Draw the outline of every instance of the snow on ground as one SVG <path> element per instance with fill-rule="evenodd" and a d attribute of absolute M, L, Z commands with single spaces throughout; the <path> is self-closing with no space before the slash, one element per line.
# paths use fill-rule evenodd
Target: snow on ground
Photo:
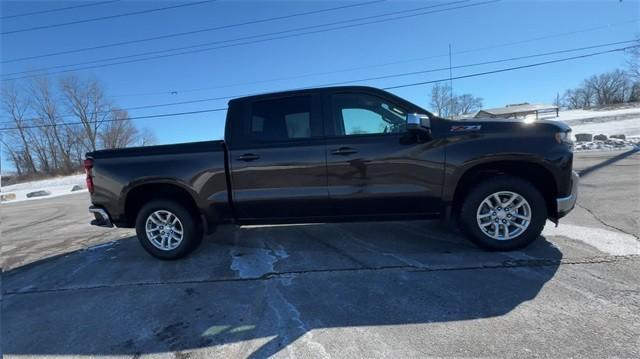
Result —
<path fill-rule="evenodd" d="M 26 182 L 8 186 L 4 186 L 0 187 L 0 190 L 2 193 L 23 190 L 37 190 L 49 187 L 68 185 L 83 185 L 85 182 L 85 174 L 78 174 L 75 175 L 56 177 L 48 179 L 35 181 Z"/>
<path fill-rule="evenodd" d="M 560 111 L 559 117 L 550 119 L 566 122 L 571 127 L 574 135 L 578 133 L 587 133 L 595 135 L 600 134 L 610 135 L 623 134 L 627 136 L 640 136 L 640 107 L 636 107 L 613 110 L 576 110 Z"/>
<path fill-rule="evenodd" d="M 68 176 L 59 177 L 43 180 L 26 182 L 13 185 L 0 187 L 0 191 L 2 194 L 2 203 L 8 203 L 54 197 L 86 191 L 85 174 Z M 39 191 L 42 195 L 32 195 Z"/>
<path fill-rule="evenodd" d="M 637 104 L 637 107 L 633 107 L 611 110 L 589 110 L 581 109 L 561 111 L 560 110 L 559 117 L 555 119 L 569 123 L 576 121 L 582 121 L 594 118 L 608 117 L 615 116 L 620 116 L 622 117 L 632 115 L 640 115 L 640 104 Z"/>
<path fill-rule="evenodd" d="M 593 136 L 603 134 L 608 137 L 612 135 L 626 135 L 626 140 L 615 139 L 599 140 L 576 142 L 576 151 L 601 151 L 625 149 L 640 146 L 640 104 L 635 104 L 635 107 L 601 110 L 569 110 L 560 112 L 559 117 L 550 119 L 566 122 L 572 129 L 572 134 L 592 134 Z"/>
<path fill-rule="evenodd" d="M 623 134 L 628 137 L 633 136 L 640 136 L 640 111 L 637 117 L 628 119 L 613 120 L 591 123 L 574 124 L 568 123 L 572 128 L 573 134 L 582 133 L 589 133 L 594 135 L 601 134 L 609 135 Z"/>

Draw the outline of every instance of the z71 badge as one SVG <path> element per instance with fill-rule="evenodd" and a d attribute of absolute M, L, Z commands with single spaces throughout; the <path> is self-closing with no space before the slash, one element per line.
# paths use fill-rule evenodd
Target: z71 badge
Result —
<path fill-rule="evenodd" d="M 454 132 L 473 131 L 477 131 L 481 129 L 481 125 L 454 125 L 456 126 L 451 126 L 450 132 Z"/>

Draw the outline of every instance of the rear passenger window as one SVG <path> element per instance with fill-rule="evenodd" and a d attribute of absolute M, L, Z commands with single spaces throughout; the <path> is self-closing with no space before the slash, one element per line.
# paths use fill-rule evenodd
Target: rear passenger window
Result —
<path fill-rule="evenodd" d="M 296 97 L 274 100 L 268 100 L 253 103 L 250 131 L 250 135 L 254 141 L 267 142 L 286 141 L 291 139 L 308 138 L 312 137 L 311 120 L 311 96 Z"/>

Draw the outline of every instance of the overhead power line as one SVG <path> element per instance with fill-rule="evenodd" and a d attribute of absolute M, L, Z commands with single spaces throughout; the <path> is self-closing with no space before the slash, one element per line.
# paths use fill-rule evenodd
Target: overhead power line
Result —
<path fill-rule="evenodd" d="M 534 54 L 494 60 L 461 65 L 452 66 L 409 72 L 365 78 L 357 80 L 335 82 L 322 84 L 317 86 L 330 86 L 348 83 L 361 82 L 391 78 L 429 73 L 442 71 L 487 65 L 520 60 L 566 53 L 571 52 L 581 51 L 610 46 L 634 43 L 639 42 L 636 40 L 629 40 L 625 41 L 622 41 L 576 48 Z"/>
<path fill-rule="evenodd" d="M 279 16 L 248 21 L 237 23 L 189 31 L 169 34 L 150 37 L 141 39 L 124 41 L 88 47 L 61 51 L 44 54 L 25 57 L 6 60 L 1 61 L 1 63 L 10 63 L 41 58 L 102 49 L 158 40 L 190 35 L 207 32 L 268 22 L 298 17 L 339 10 L 369 5 L 386 1 L 387 0 L 377 0 L 365 2 L 345 5 L 334 7 Z"/>
<path fill-rule="evenodd" d="M 547 61 L 532 64 L 517 66 L 495 70 L 459 76 L 453 77 L 450 79 L 455 80 L 469 78 L 510 71 L 541 66 L 546 65 L 563 62 L 585 58 L 603 54 L 624 51 L 634 48 L 640 47 L 640 45 L 634 45 L 636 46 L 631 46 L 587 54 L 570 57 L 566 58 Z M 399 85 L 384 87 L 383 89 L 387 90 L 408 87 L 430 84 L 447 80 L 450 78 L 446 78 L 444 79 L 427 81 L 417 82 Z"/>
<path fill-rule="evenodd" d="M 118 2 L 122 0 L 110 0 L 108 1 L 92 2 L 88 2 L 77 5 L 75 5 L 64 7 L 49 9 L 28 12 L 11 15 L 0 16 L 0 19 L 8 19 L 27 16 L 37 15 L 41 14 L 57 12 L 69 10 L 80 8 L 89 7 L 108 4 Z"/>
<path fill-rule="evenodd" d="M 133 54 L 100 59 L 69 64 L 59 65 L 42 68 L 3 74 L 4 77 L 36 72 L 44 72 L 56 69 L 76 66 L 80 66 L 139 57 L 144 56 L 171 53 L 164 56 L 155 56 L 127 61 L 88 67 L 86 68 L 92 68 L 143 61 L 160 58 L 207 51 L 211 50 L 261 42 L 284 38 L 304 35 L 308 33 L 300 33 L 282 37 L 262 39 L 255 41 L 195 50 L 178 53 L 172 53 L 172 52 L 200 48 L 206 46 L 229 43 L 290 33 L 312 29 L 332 26 L 377 18 L 418 11 L 455 4 L 468 2 L 472 0 L 460 0 L 454 2 L 444 3 L 426 6 L 412 9 L 382 13 L 377 15 L 361 17 L 315 25 L 301 27 L 259 34 L 256 34 L 229 39 L 171 48 L 160 50 L 149 51 Z M 309 33 L 315 33 L 341 29 L 343 27 L 332 29 L 323 29 Z M 395 19 L 384 19 L 372 23 L 394 20 Z M 367 25 L 365 24 L 352 24 L 356 26 Z M 64 71 L 59 71 L 55 73 L 66 72 Z"/>
<path fill-rule="evenodd" d="M 294 32 L 306 29 L 330 26 L 342 23 L 346 23 L 410 12 L 438 6 L 444 6 L 441 4 L 428 6 L 416 9 L 406 10 L 371 16 L 334 22 L 326 24 L 316 25 L 270 33 L 250 36 L 201 44 L 129 55 L 72 64 L 56 66 L 14 73 L 4 74 L 6 76 L 18 75 L 33 72 L 41 72 L 37 74 L 3 79 L 3 81 L 8 81 L 31 77 L 39 76 L 45 74 L 57 74 L 131 63 L 151 60 L 188 54 L 197 53 L 238 46 L 295 37 L 344 29 L 407 18 L 448 11 L 493 3 L 501 1 L 502 0 L 490 0 L 481 2 L 442 9 L 421 12 L 364 22 L 323 29 L 261 39 L 230 44 L 226 45 L 152 56 L 129 60 L 76 68 L 52 72 L 46 72 L 52 69 L 85 65 L 103 62 L 149 55 L 200 47 L 213 44 L 231 42 L 254 38 L 286 33 Z"/>
<path fill-rule="evenodd" d="M 634 48 L 640 47 L 640 45 L 635 45 L 597 52 L 558 59 L 524 65 L 510 67 L 494 70 L 452 77 L 448 77 L 435 80 L 417 82 L 385 87 L 381 89 L 389 90 L 393 89 L 417 86 L 445 81 L 484 76 L 492 74 L 542 66 L 557 63 L 564 62 L 591 57 L 611 53 L 623 51 Z M 196 111 L 169 113 L 154 115 L 143 116 L 104 120 L 109 122 L 130 120 L 168 117 L 172 116 L 187 115 L 211 112 L 223 111 L 227 108 L 215 108 L 213 109 L 205 109 Z M 82 124 L 82 122 L 61 122 L 56 124 L 32 125 L 16 127 L 8 127 L 0 129 L 1 131 L 24 129 L 50 127 L 62 125 L 69 125 Z M 90 123 L 96 123 L 104 121 L 87 121 Z"/>
<path fill-rule="evenodd" d="M 448 52 L 440 54 L 394 61 L 361 66 L 351 67 L 328 71 L 317 72 L 267 79 L 234 83 L 214 86 L 189 89 L 158 91 L 154 92 L 134 93 L 115 95 L 111 97 L 126 97 L 156 95 L 164 95 L 205 91 L 224 88 L 246 85 L 250 85 L 311 77 L 375 68 L 407 63 L 421 61 L 448 56 Z M 452 55 L 464 54 L 522 44 L 582 33 L 599 30 L 625 24 L 638 22 L 640 19 L 636 19 L 627 21 L 573 31 L 546 35 L 515 41 L 457 51 L 452 52 Z"/>
<path fill-rule="evenodd" d="M 316 84 L 304 87 L 322 87 L 345 84 L 359 83 L 368 81 L 402 77 L 421 74 L 444 71 L 452 69 L 459 69 L 487 65 L 546 56 L 593 49 L 637 42 L 636 40 L 627 40 L 576 48 L 560 50 L 521 56 L 493 60 L 453 66 L 449 67 L 434 68 L 410 72 L 406 72 L 365 78 L 354 79 L 336 82 Z M 138 106 L 125 108 L 120 109 L 127 111 L 192 104 L 222 100 L 253 95 L 256 93 L 245 93 L 234 95 L 190 100 Z M 59 118 L 72 117 L 76 115 L 72 113 L 58 115 Z M 89 114 L 92 115 L 108 113 L 110 111 L 103 111 Z M 10 121 L 6 121 L 2 123 L 13 123 Z"/>
<path fill-rule="evenodd" d="M 117 18 L 145 14 L 149 13 L 169 10 L 173 9 L 193 6 L 213 2 L 217 0 L 200 0 L 202 1 L 184 3 L 176 5 L 150 9 L 131 12 L 85 19 L 61 23 L 37 26 L 21 29 L 1 32 L 0 35 L 8 35 L 13 34 L 54 28 L 79 24 L 97 21 L 107 20 Z"/>
<path fill-rule="evenodd" d="M 122 118 L 107 119 L 96 121 L 95 120 L 82 122 L 81 121 L 73 122 L 62 122 L 53 124 L 37 125 L 30 125 L 17 127 L 7 128 L 1 128 L 0 131 L 4 131 L 22 129 L 42 128 L 49 127 L 68 125 L 79 125 L 91 123 L 115 122 L 132 120 L 141 119 L 158 118 L 176 116 L 184 115 L 188 115 L 224 111 L 228 109 L 225 107 L 223 108 L 207 109 L 194 111 L 171 113 L 160 114 L 156 115 L 142 116 Z"/>

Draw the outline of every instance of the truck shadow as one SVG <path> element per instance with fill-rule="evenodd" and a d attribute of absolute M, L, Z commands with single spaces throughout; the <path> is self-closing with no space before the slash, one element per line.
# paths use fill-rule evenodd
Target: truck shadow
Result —
<path fill-rule="evenodd" d="M 601 162 L 586 168 L 577 171 L 581 177 L 585 177 L 594 172 L 604 167 L 608 166 L 626 158 L 640 151 L 640 147 L 635 147 L 630 150 L 626 151 L 615 156 L 607 159 Z"/>
<path fill-rule="evenodd" d="M 358 327 L 376 327 L 455 322 L 502 316 L 526 301 L 532 300 L 555 274 L 562 258 L 560 250 L 542 237 L 525 250 L 509 253 L 491 253 L 478 250 L 459 235 L 430 222 L 390 223 L 331 224 L 242 228 L 222 228 L 188 259 L 172 262 L 162 262 L 149 257 L 139 246 L 136 238 L 127 238 L 92 249 L 62 255 L 14 269 L 3 274 L 2 327 L 2 348 L 5 354 L 26 355 L 132 355 L 167 352 L 183 352 L 207 347 L 207 355 L 265 358 L 284 350 L 318 345 L 311 338 L 320 331 Z M 332 345 L 349 347 L 353 338 L 331 335 Z"/>

